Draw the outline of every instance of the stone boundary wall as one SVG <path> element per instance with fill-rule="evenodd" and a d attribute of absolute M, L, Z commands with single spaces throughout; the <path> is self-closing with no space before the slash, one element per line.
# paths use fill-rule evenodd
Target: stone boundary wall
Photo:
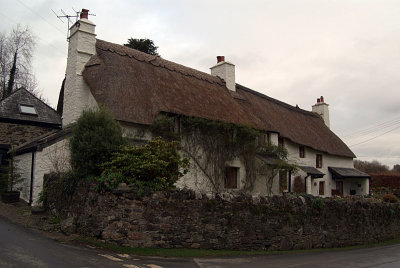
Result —
<path fill-rule="evenodd" d="M 279 196 L 254 198 L 244 195 L 217 197 L 213 200 L 203 196 L 196 196 L 194 192 L 181 190 L 155 193 L 148 197 L 140 199 L 134 190 L 118 190 L 101 194 L 79 186 L 72 197 L 65 196 L 60 180 L 50 180 L 46 179 L 47 206 L 54 213 L 58 213 L 66 219 L 62 224 L 65 231 L 78 233 L 121 245 L 135 247 L 186 248 L 253 250 L 282 250 L 339 247 L 374 243 L 400 237 L 400 205 L 380 203 L 371 199 L 322 199 L 309 196 Z"/>

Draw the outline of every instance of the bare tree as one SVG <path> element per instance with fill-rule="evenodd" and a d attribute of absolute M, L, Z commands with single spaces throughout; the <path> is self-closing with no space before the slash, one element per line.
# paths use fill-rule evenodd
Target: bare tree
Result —
<path fill-rule="evenodd" d="M 35 39 L 31 31 L 28 27 L 22 28 L 19 24 L 10 34 L 0 33 L 0 67 L 1 75 L 0 79 L 1 93 L 2 98 L 4 98 L 10 94 L 15 88 L 24 87 L 35 94 L 37 84 L 34 76 L 31 71 L 31 61 L 35 44 Z"/>

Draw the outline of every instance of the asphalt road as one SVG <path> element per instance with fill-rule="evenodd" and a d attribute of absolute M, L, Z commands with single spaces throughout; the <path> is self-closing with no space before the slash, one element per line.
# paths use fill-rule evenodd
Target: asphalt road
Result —
<path fill-rule="evenodd" d="M 395 245 L 362 249 L 288 254 L 245 257 L 211 258 L 170 258 L 142 257 L 116 254 L 85 247 L 79 247 L 57 242 L 44 236 L 39 232 L 16 225 L 0 216 L 0 267 L 126 267 L 131 268 L 144 267 L 148 268 L 173 267 L 227 267 L 231 268 L 238 267 L 377 267 L 381 268 L 400 267 L 400 245 Z"/>
<path fill-rule="evenodd" d="M 64 267 L 126 267 L 131 268 L 144 267 L 149 268 L 172 267 L 197 267 L 192 259 L 158 258 L 152 258 L 148 257 L 144 258 L 140 257 L 121 254 L 116 254 L 89 248 L 74 246 L 57 242 L 44 236 L 39 232 L 16 225 L 4 218 L 0 216 L 0 267 L 55 267 L 59 268 Z"/>

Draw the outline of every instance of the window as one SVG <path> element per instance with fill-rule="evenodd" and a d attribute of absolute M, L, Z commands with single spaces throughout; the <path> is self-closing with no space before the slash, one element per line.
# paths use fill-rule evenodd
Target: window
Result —
<path fill-rule="evenodd" d="M 235 167 L 227 167 L 226 170 L 224 185 L 224 187 L 230 189 L 234 189 L 238 188 L 238 182 L 239 172 L 239 168 Z"/>
<path fill-rule="evenodd" d="M 182 118 L 178 117 L 174 117 L 173 124 L 173 132 L 177 134 L 180 134 L 181 130 L 181 121 L 180 119 Z"/>
<path fill-rule="evenodd" d="M 284 138 L 280 137 L 278 139 L 278 146 L 283 147 L 284 147 Z"/>
<path fill-rule="evenodd" d="M 287 171 L 279 171 L 279 186 L 281 194 L 282 192 L 286 192 L 288 189 L 288 180 Z"/>
<path fill-rule="evenodd" d="M 258 138 L 258 144 L 261 145 L 269 145 L 270 143 L 270 137 L 269 133 L 265 133 L 267 134 L 261 134 Z"/>
<path fill-rule="evenodd" d="M 322 154 L 317 154 L 316 157 L 316 168 L 322 168 Z"/>
<path fill-rule="evenodd" d="M 336 190 L 337 190 L 339 195 L 343 195 L 343 181 L 337 181 L 336 184 Z"/>
<path fill-rule="evenodd" d="M 20 113 L 25 114 L 33 115 L 37 115 L 37 113 L 34 107 L 30 105 L 25 105 L 21 104 L 19 105 L 20 109 Z"/>
<path fill-rule="evenodd" d="M 319 195 L 324 195 L 325 186 L 325 182 L 324 181 L 320 181 L 319 184 Z"/>
<path fill-rule="evenodd" d="M 305 158 L 305 147 L 303 146 L 299 146 L 299 157 L 301 158 Z"/>

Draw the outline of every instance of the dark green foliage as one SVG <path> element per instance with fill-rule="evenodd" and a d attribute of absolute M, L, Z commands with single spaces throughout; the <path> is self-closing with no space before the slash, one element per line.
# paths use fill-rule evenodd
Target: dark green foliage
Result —
<path fill-rule="evenodd" d="M 112 154 L 117 151 L 124 142 L 122 135 L 122 130 L 118 122 L 115 121 L 110 113 L 105 108 L 101 108 L 96 111 L 92 110 L 84 111 L 73 128 L 73 133 L 70 141 L 71 161 L 71 165 L 75 173 L 81 178 L 91 175 L 100 175 L 101 173 L 100 165 L 109 160 Z"/>
<path fill-rule="evenodd" d="M 140 51 L 148 54 L 153 55 L 159 56 L 158 52 L 157 51 L 158 47 L 153 44 L 155 43 L 151 40 L 147 38 L 142 39 L 144 38 L 139 39 L 129 38 L 128 41 L 129 42 L 123 45 Z"/>
<path fill-rule="evenodd" d="M 8 165 L 6 165 L 1 168 L 0 181 L 0 192 L 5 192 L 9 191 L 10 192 L 14 191 L 14 186 L 18 183 L 22 181 L 23 179 L 17 170 L 16 166 L 18 163 L 17 159 L 16 161 L 15 159 L 12 155 L 8 161 Z"/>
<path fill-rule="evenodd" d="M 316 197 L 312 204 L 312 205 L 314 208 L 323 209 L 325 206 L 325 204 L 322 198 L 318 197 Z"/>
<path fill-rule="evenodd" d="M 102 191 L 111 190 L 115 188 L 122 182 L 126 182 L 129 180 L 119 172 L 115 172 L 105 171 L 107 172 L 103 172 L 100 176 L 92 177 L 88 178 L 88 181 L 91 182 L 91 186 L 95 188 L 98 192 Z"/>
<path fill-rule="evenodd" d="M 61 180 L 63 192 L 64 193 L 70 196 L 72 196 L 73 195 L 78 184 L 79 180 L 81 177 L 76 172 L 72 171 L 69 171 L 61 175 L 60 180 Z"/>
<path fill-rule="evenodd" d="M 105 174 L 120 174 L 124 181 L 129 184 L 136 186 L 140 189 L 147 187 L 154 190 L 161 190 L 174 188 L 174 183 L 187 172 L 188 163 L 188 159 L 181 159 L 181 158 L 177 151 L 179 149 L 178 142 L 174 141 L 170 142 L 165 142 L 158 138 L 158 139 L 150 141 L 145 145 L 141 147 L 131 146 L 122 146 L 120 151 L 113 154 L 109 162 L 105 162 L 103 165 Z"/>
<path fill-rule="evenodd" d="M 178 140 L 179 138 L 179 134 L 174 132 L 174 127 L 175 123 L 174 121 L 179 117 L 171 117 L 161 115 L 156 119 L 151 126 L 151 131 L 155 136 L 160 137 L 165 140 L 167 141 Z"/>

